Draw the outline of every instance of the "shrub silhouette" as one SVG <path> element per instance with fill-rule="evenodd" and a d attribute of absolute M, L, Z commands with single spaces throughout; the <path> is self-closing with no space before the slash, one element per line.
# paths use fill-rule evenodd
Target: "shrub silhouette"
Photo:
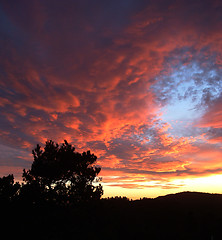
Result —
<path fill-rule="evenodd" d="M 34 159 L 30 170 L 23 170 L 23 179 L 25 183 L 22 187 L 20 195 L 34 202 L 39 201 L 50 201 L 64 205 L 75 203 L 73 202 L 86 201 L 92 199 L 98 199 L 102 196 L 103 192 L 101 184 L 95 186 L 92 184 L 101 180 L 97 177 L 102 168 L 96 167 L 95 164 L 97 157 L 89 151 L 81 153 L 75 152 L 75 148 L 65 140 L 63 144 L 59 145 L 51 140 L 46 142 L 44 149 L 43 150 L 38 143 L 37 146 L 32 152 Z"/>

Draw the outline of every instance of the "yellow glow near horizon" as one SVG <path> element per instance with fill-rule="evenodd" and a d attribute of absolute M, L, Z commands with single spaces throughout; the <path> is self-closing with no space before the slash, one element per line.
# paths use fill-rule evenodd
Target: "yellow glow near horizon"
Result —
<path fill-rule="evenodd" d="M 103 197 L 106 198 L 106 197 L 125 196 L 131 199 L 137 199 L 145 197 L 149 198 L 153 198 L 164 195 L 174 193 L 186 191 L 206 192 L 211 193 L 222 193 L 222 175 L 213 175 L 209 176 L 196 178 L 177 179 L 169 182 L 157 185 L 153 182 L 147 182 L 147 184 L 142 183 L 141 187 L 130 188 L 126 188 L 118 186 L 112 186 L 103 184 L 104 188 L 104 193 Z M 176 186 L 171 188 L 170 186 Z M 136 182 L 135 187 L 137 183 Z M 147 187 L 144 186 L 147 185 Z"/>

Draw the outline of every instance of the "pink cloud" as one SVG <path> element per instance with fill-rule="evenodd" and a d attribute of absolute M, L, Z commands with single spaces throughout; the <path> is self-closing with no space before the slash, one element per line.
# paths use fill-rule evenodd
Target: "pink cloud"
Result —
<path fill-rule="evenodd" d="M 57 2 L 49 6 L 47 2 L 41 1 L 37 3 L 16 3 L 16 11 L 12 9 L 10 3 L 3 4 L 7 31 L 2 29 L 6 40 L 0 38 L 0 43 L 5 46 L 4 57 L 0 60 L 4 79 L 0 84 L 1 89 L 0 108 L 2 115 L 0 119 L 1 126 L 0 143 L 30 150 L 37 143 L 52 139 L 61 143 L 65 138 L 74 144 L 78 150 L 85 150 L 89 148 L 98 156 L 98 162 L 102 167 L 102 174 L 107 183 L 111 184 L 113 180 L 110 176 L 118 176 L 128 175 L 128 180 L 141 182 L 136 187 L 143 186 L 144 180 L 148 181 L 157 175 L 161 180 L 183 176 L 204 175 L 221 172 L 220 163 L 221 153 L 215 145 L 221 142 L 221 122 L 220 97 L 209 98 L 195 89 L 205 81 L 210 82 L 211 90 L 207 93 L 213 93 L 213 89 L 219 90 L 221 63 L 221 13 L 218 9 L 218 1 L 207 2 L 205 7 L 200 0 L 189 4 L 185 1 L 175 1 L 158 4 L 154 1 L 147 5 L 140 3 L 128 3 L 113 17 L 114 12 L 108 6 L 89 3 L 89 7 L 80 2 L 68 3 L 68 8 Z M 162 119 L 162 107 L 167 105 L 175 92 L 180 78 L 173 82 L 169 79 L 175 71 L 184 66 L 192 66 L 193 63 L 206 71 L 201 74 L 195 72 L 192 76 L 196 81 L 190 94 L 193 98 L 201 93 L 202 107 L 205 112 L 197 125 L 190 123 L 176 134 L 171 134 L 175 125 Z M 118 178 L 121 186 L 135 187 L 135 185 Z M 216 77 L 208 77 L 207 72 L 217 72 Z M 25 7 L 28 16 L 24 15 L 23 7 Z M 175 187 L 165 184 L 163 188 Z M 204 136 L 200 143 L 200 136 L 205 132 Z M 208 132 L 203 128 L 213 128 Z M 186 98 L 189 94 L 181 93 Z M 119 5 L 114 1 L 113 6 Z"/>
<path fill-rule="evenodd" d="M 221 106 L 222 102 L 222 97 L 220 97 L 215 100 L 211 102 L 206 113 L 203 116 L 199 124 L 197 125 L 200 127 L 210 127 L 215 128 L 217 129 L 222 128 L 222 110 Z"/>

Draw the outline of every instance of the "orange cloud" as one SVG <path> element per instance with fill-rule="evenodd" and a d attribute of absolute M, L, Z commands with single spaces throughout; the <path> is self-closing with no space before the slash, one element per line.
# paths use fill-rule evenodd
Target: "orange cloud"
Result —
<path fill-rule="evenodd" d="M 221 109 L 222 99 L 221 97 L 217 99 L 216 100 L 216 101 L 210 104 L 209 109 L 204 115 L 201 120 L 199 124 L 197 125 L 200 127 L 207 127 L 218 128 L 222 128 L 222 111 Z"/>
<path fill-rule="evenodd" d="M 138 188 L 153 187 L 146 182 L 159 179 L 154 185 L 167 189 L 177 187 L 166 181 L 173 178 L 214 174 L 221 172 L 221 109 L 220 85 L 221 67 L 221 14 L 218 1 L 209 1 L 203 7 L 201 2 L 173 1 L 161 3 L 152 0 L 149 4 L 135 1 L 124 3 L 120 6 L 118 1 L 113 1 L 109 4 L 79 3 L 68 3 L 68 8 L 56 2 L 49 6 L 44 0 L 37 3 L 18 3 L 12 8 L 10 3 L 3 3 L 1 17 L 6 26 L 0 28 L 1 34 L 0 42 L 4 47 L 2 51 L 1 68 L 2 80 L 0 84 L 0 108 L 1 112 L 0 123 L 0 144 L 30 151 L 35 144 L 50 139 L 61 142 L 65 139 L 74 144 L 79 152 L 90 148 L 98 157 L 98 163 L 102 168 L 101 174 L 106 184 L 130 188 Z M 178 101 L 178 112 L 184 112 L 184 105 L 180 104 L 181 98 L 189 105 L 189 99 L 198 104 L 190 107 L 201 111 L 202 117 L 190 116 L 189 121 L 173 119 L 174 112 L 164 121 L 163 107 Z M 185 72 L 177 72 L 185 66 L 190 66 L 186 68 L 188 79 L 194 79 L 190 87 L 184 79 Z M 14 157 L 12 163 L 27 166 L 21 159 Z M 27 16 L 22 13 L 25 5 Z M 0 159 L 0 165 L 3 166 L 3 159 Z"/>

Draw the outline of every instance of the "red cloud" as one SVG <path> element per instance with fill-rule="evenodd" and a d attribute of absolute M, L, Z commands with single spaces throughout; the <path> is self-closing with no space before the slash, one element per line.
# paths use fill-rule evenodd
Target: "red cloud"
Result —
<path fill-rule="evenodd" d="M 78 150 L 85 150 L 89 148 L 98 156 L 98 162 L 102 168 L 102 174 L 107 184 L 129 187 L 145 187 L 144 181 L 149 181 L 155 176 L 163 182 L 166 178 L 171 179 L 182 177 L 205 175 L 221 172 L 220 162 L 221 152 L 217 144 L 221 143 L 221 98 L 205 98 L 202 106 L 205 112 L 198 125 L 190 130 L 186 127 L 177 134 L 171 134 L 172 124 L 161 119 L 162 107 L 169 104 L 168 99 L 178 86 L 177 82 L 160 82 L 162 75 L 169 77 L 180 66 L 198 64 L 203 69 L 216 71 L 220 76 L 221 66 L 221 12 L 216 1 L 208 1 L 204 7 L 201 1 L 187 4 L 187 1 L 166 1 L 163 6 L 154 1 L 145 6 L 140 3 L 128 3 L 114 19 L 112 10 L 104 5 L 91 7 L 79 2 L 69 4 L 68 9 L 56 2 L 49 6 L 44 0 L 37 3 L 26 3 L 16 4 L 16 12 L 8 2 L 3 5 L 5 28 L 1 30 L 3 34 L 0 42 L 4 47 L 1 62 L 3 80 L 0 84 L 0 108 L 2 115 L 0 119 L 1 132 L 0 143 L 30 150 L 36 143 L 51 139 L 61 142 L 65 139 L 74 144 Z M 213 89 L 219 90 L 218 79 L 212 77 L 209 81 Z M 199 77 L 200 73 L 194 74 L 196 84 L 202 84 L 204 74 Z M 111 176 L 120 176 L 117 184 Z M 163 188 L 175 187 L 164 183 Z M 23 6 L 26 10 L 27 16 L 23 14 Z M 208 132 L 202 128 L 213 128 Z M 154 85 L 159 82 L 158 88 L 154 89 Z M 127 182 L 121 177 L 127 175 Z M 211 66 L 213 60 L 215 67 Z M 204 133 L 205 137 L 199 138 Z M 134 4 L 139 5 L 135 9 Z"/>
<path fill-rule="evenodd" d="M 205 114 L 203 116 L 199 124 L 197 125 L 200 127 L 207 127 L 218 128 L 222 128 L 222 106 L 221 108 L 222 102 L 222 97 L 217 98 L 217 99 L 210 103 L 209 108 Z"/>

